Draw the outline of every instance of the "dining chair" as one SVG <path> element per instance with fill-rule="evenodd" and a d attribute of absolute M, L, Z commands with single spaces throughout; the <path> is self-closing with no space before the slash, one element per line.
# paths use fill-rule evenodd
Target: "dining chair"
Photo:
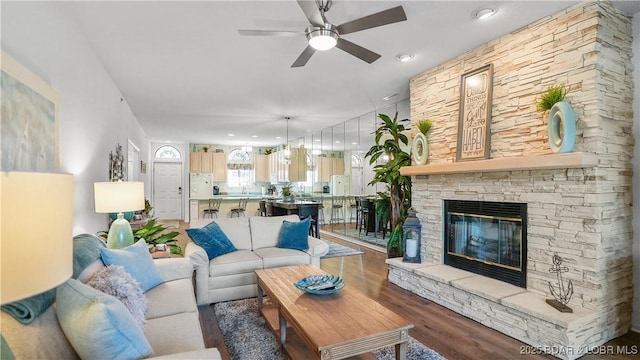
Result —
<path fill-rule="evenodd" d="M 265 209 L 266 214 L 265 216 L 269 217 L 274 216 L 273 209 L 273 203 L 270 201 L 269 201 L 265 203 Z"/>
<path fill-rule="evenodd" d="M 238 206 L 231 209 L 231 216 L 232 218 L 235 213 L 239 218 L 241 213 L 243 217 L 244 215 L 245 217 L 246 205 L 247 207 L 248 198 L 241 198 L 240 197 Z"/>
<path fill-rule="evenodd" d="M 208 202 L 208 208 L 203 210 L 203 218 L 206 218 L 209 214 L 209 218 L 213 218 L 213 214 L 217 218 L 221 202 L 221 198 L 210 198 Z"/>
<path fill-rule="evenodd" d="M 310 216 L 311 220 L 311 225 L 309 231 L 309 235 L 314 236 L 312 237 L 320 238 L 319 231 L 318 233 L 317 228 L 319 212 L 319 205 L 305 204 L 300 204 L 298 210 L 298 214 L 301 220 L 303 220 Z"/>
<path fill-rule="evenodd" d="M 370 199 L 362 198 L 358 200 L 359 223 L 358 221 L 358 233 L 360 234 L 364 226 L 365 231 L 365 235 L 368 235 L 368 231 L 369 231 L 368 227 L 370 212 L 369 214 L 370 203 Z"/>

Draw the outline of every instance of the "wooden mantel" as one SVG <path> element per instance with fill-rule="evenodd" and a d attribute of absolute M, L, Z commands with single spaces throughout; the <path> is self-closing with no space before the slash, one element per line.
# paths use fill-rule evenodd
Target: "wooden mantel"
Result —
<path fill-rule="evenodd" d="M 598 160 L 596 155 L 588 153 L 568 153 L 566 154 L 559 154 L 543 155 L 520 157 L 507 157 L 482 160 L 448 163 L 440 163 L 421 165 L 408 166 L 400 168 L 400 173 L 405 176 L 443 174 L 466 173 L 530 170 L 553 169 L 586 168 L 598 166 Z"/>

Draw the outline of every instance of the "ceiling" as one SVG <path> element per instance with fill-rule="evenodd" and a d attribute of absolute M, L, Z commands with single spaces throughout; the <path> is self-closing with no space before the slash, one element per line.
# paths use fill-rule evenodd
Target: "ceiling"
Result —
<path fill-rule="evenodd" d="M 304 68 L 290 68 L 307 44 L 305 37 L 248 37 L 239 35 L 237 29 L 257 29 L 303 31 L 309 24 L 295 0 L 283 1 L 146 1 L 66 2 L 62 4 L 78 22 L 79 28 L 98 55 L 151 140 L 262 146 L 280 143 L 275 137 L 286 135 L 286 116 L 290 117 L 288 137 L 293 138 L 312 133 L 409 97 L 409 79 L 419 73 L 577 2 L 573 1 L 335 1 L 325 17 L 335 25 L 399 5 L 403 6 L 408 20 L 343 36 L 346 39 L 382 55 L 375 63 L 368 64 L 336 48 L 323 52 L 317 51 Z M 497 14 L 485 20 L 475 19 L 471 14 L 487 5 L 497 9 Z M 619 8 L 634 14 L 640 11 L 640 1 L 618 1 Z M 411 62 L 399 62 L 395 58 L 400 52 L 416 55 Z M 396 94 L 388 102 L 382 98 Z"/>

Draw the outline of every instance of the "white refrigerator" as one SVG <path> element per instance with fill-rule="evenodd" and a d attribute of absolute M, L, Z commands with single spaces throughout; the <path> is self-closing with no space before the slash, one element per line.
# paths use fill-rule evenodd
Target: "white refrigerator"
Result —
<path fill-rule="evenodd" d="M 351 183 L 351 177 L 348 175 L 331 175 L 330 180 L 330 188 L 331 194 L 335 196 L 339 196 L 350 195 L 352 190 Z"/>
<path fill-rule="evenodd" d="M 213 193 L 212 174 L 208 173 L 190 173 L 190 199 L 209 199 Z"/>

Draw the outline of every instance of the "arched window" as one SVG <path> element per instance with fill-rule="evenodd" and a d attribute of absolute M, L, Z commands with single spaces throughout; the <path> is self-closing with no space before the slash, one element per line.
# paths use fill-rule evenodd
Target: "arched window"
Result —
<path fill-rule="evenodd" d="M 352 167 L 355 168 L 362 168 L 363 166 L 363 160 L 359 155 L 353 154 L 351 155 Z"/>
<path fill-rule="evenodd" d="M 181 155 L 179 151 L 174 147 L 169 145 L 164 145 L 157 149 L 155 153 L 155 158 L 166 159 L 180 159 Z"/>
<path fill-rule="evenodd" d="M 234 187 L 246 189 L 251 186 L 254 177 L 252 156 L 248 152 L 242 149 L 235 149 L 230 151 L 227 160 L 227 185 L 230 187 Z"/>

